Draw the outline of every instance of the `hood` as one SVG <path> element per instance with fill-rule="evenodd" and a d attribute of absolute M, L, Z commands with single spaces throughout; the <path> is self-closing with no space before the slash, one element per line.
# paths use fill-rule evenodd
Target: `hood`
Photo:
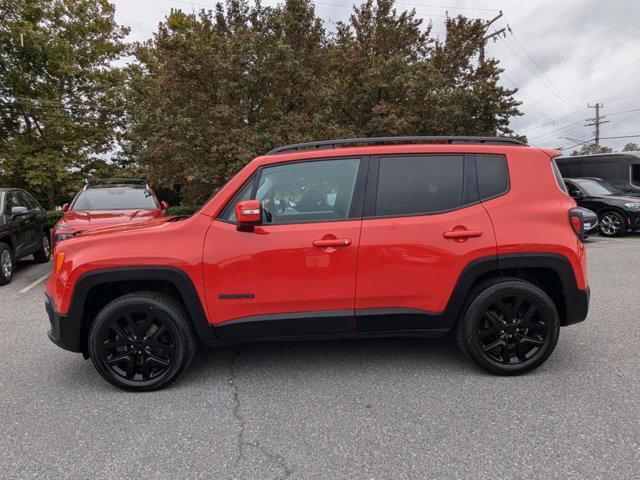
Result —
<path fill-rule="evenodd" d="M 129 224 L 133 222 L 143 222 L 154 219 L 166 217 L 160 209 L 155 209 L 151 210 L 131 210 L 109 211 L 67 211 L 58 223 L 58 226 L 63 226 L 74 231 L 84 231 L 116 225 Z"/>
<path fill-rule="evenodd" d="M 130 223 L 121 224 L 96 228 L 83 232 L 83 234 L 73 238 L 80 238 L 97 235 L 100 236 L 107 234 L 146 230 L 148 231 L 162 228 L 179 220 L 189 218 L 185 216 L 160 216 L 162 217 L 148 218 L 145 222 L 138 221 Z"/>
<path fill-rule="evenodd" d="M 613 195 L 608 196 L 595 196 L 591 198 L 601 200 L 607 202 L 623 205 L 626 203 L 640 203 L 640 197 L 634 196 L 629 196 L 625 195 L 623 196 Z"/>

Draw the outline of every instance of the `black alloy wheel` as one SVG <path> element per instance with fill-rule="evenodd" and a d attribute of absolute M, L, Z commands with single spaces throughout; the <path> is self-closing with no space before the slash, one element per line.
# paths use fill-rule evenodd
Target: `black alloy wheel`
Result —
<path fill-rule="evenodd" d="M 115 300 L 105 307 L 98 315 L 92 327 L 89 339 L 90 356 L 96 368 L 103 377 L 111 383 L 126 390 L 152 390 L 162 388 L 174 380 L 190 361 L 195 350 L 195 339 L 183 308 L 179 303 L 169 296 L 153 292 L 143 292 L 126 295 Z"/>
<path fill-rule="evenodd" d="M 477 339 L 484 354 L 491 360 L 506 365 L 515 365 L 524 363 L 533 358 L 542 351 L 549 341 L 552 334 L 550 322 L 546 321 L 536 300 L 522 294 L 510 294 L 496 299 L 488 304 L 477 320 L 476 327 L 476 333 Z"/>
<path fill-rule="evenodd" d="M 458 344 L 481 368 L 498 375 L 518 375 L 536 368 L 547 360 L 553 351 L 557 343 L 559 335 L 559 316 L 555 305 L 549 296 L 537 286 L 527 281 L 515 278 L 505 277 L 491 280 L 480 285 L 472 291 L 463 317 L 456 327 Z"/>

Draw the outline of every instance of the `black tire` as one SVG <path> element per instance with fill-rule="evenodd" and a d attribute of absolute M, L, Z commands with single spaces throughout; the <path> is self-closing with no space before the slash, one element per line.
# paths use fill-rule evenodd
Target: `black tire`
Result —
<path fill-rule="evenodd" d="M 196 339 L 188 316 L 183 306 L 172 297 L 158 292 L 134 292 L 117 298 L 104 307 L 96 317 L 91 327 L 88 340 L 89 354 L 95 367 L 105 380 L 119 388 L 131 391 L 147 391 L 156 390 L 166 387 L 176 379 L 192 360 L 196 350 Z"/>
<path fill-rule="evenodd" d="M 51 240 L 49 235 L 45 232 L 44 232 L 40 241 L 40 249 L 33 254 L 34 260 L 38 263 L 45 263 L 49 262 L 51 254 Z"/>
<path fill-rule="evenodd" d="M 11 249 L 6 243 L 0 241 L 0 285 L 5 285 L 11 282 L 15 268 L 15 258 Z M 8 261 L 8 264 L 4 263 Z M 7 272 L 7 266 L 9 267 Z"/>
<path fill-rule="evenodd" d="M 614 211 L 606 211 L 600 215 L 599 222 L 599 230 L 601 235 L 608 237 L 620 237 L 626 235 L 627 227 L 624 216 L 618 212 Z"/>
<path fill-rule="evenodd" d="M 504 277 L 483 283 L 472 291 L 462 317 L 456 327 L 456 337 L 461 348 L 480 368 L 497 375 L 520 375 L 536 368 L 546 361 L 553 351 L 559 338 L 559 316 L 555 305 L 548 295 L 532 283 L 514 278 Z"/>

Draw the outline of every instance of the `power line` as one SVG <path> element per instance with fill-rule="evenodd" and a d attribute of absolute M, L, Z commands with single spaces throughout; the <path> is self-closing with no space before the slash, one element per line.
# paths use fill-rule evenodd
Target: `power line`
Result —
<path fill-rule="evenodd" d="M 503 42 L 512 53 L 525 67 L 532 74 L 553 94 L 556 96 L 566 104 L 571 107 L 575 107 L 572 103 L 568 101 L 546 83 L 544 79 L 527 64 L 522 58 L 508 43 L 505 38 L 499 37 Z"/>
<path fill-rule="evenodd" d="M 547 75 L 545 72 L 535 59 L 529 52 L 522 43 L 507 21 L 507 29 L 512 35 L 514 39 L 523 51 L 535 65 L 543 76 L 555 90 L 575 108 L 579 109 L 582 107 L 579 107 L 568 98 L 555 84 Z"/>
<path fill-rule="evenodd" d="M 628 110 L 619 112 L 609 113 L 608 116 L 612 116 L 617 115 L 629 113 L 633 112 L 640 111 L 640 108 L 635 108 L 637 109 Z"/>

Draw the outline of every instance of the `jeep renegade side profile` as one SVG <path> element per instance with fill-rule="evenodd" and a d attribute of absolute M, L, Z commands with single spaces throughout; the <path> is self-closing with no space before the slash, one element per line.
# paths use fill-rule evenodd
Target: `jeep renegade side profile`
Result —
<path fill-rule="evenodd" d="M 538 367 L 550 356 L 558 340 L 559 327 L 586 319 L 589 296 L 582 236 L 582 214 L 566 191 L 553 158 L 558 152 L 538 149 L 510 139 L 477 137 L 402 137 L 315 142 L 282 147 L 252 161 L 191 218 L 163 218 L 84 234 L 62 242 L 55 247 L 53 273 L 46 285 L 46 307 L 51 321 L 50 339 L 64 349 L 85 354 L 107 381 L 126 390 L 151 390 L 166 386 L 180 374 L 193 358 L 197 342 L 213 346 L 247 341 L 396 336 L 439 336 L 454 331 L 461 347 L 481 368 L 498 375 L 517 375 Z"/>

